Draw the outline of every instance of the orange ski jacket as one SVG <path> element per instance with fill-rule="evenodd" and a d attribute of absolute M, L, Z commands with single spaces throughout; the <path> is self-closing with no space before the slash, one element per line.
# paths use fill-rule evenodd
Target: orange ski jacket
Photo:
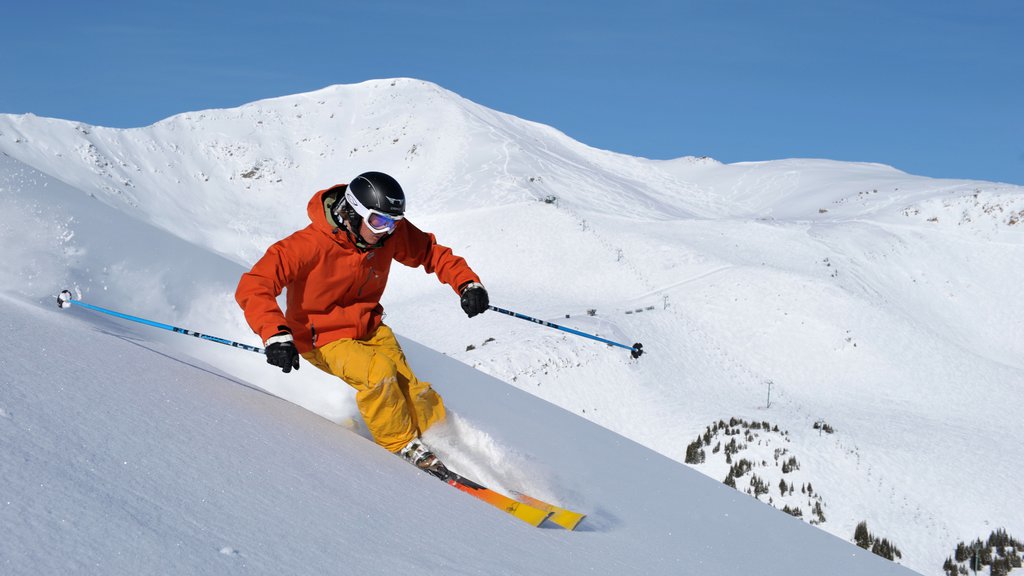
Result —
<path fill-rule="evenodd" d="M 342 184 L 316 193 L 308 203 L 309 226 L 273 244 L 249 272 L 242 275 L 235 296 L 250 327 L 265 341 L 286 328 L 291 332 L 298 352 L 304 353 L 338 339 L 347 338 L 364 340 L 370 337 L 382 323 L 383 311 L 380 300 L 386 285 L 392 259 L 410 267 L 422 266 L 456 291 L 467 282 L 480 282 L 479 278 L 461 257 L 454 255 L 450 248 L 438 244 L 434 236 L 417 228 L 407 219 L 400 220 L 391 236 L 380 247 L 365 251 L 358 249 L 330 213 L 330 207 L 337 198 L 342 198 L 347 185 Z M 287 311 L 282 313 L 276 299 L 287 288 Z"/>

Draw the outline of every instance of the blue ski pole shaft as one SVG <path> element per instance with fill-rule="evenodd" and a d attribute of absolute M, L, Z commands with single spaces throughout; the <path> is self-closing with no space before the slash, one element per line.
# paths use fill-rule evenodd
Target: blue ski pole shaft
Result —
<path fill-rule="evenodd" d="M 594 340 L 610 345 L 630 350 L 633 358 L 639 358 L 643 353 L 641 342 L 630 346 L 577 330 L 525 315 L 520 313 L 489 305 L 488 308 L 497 312 L 538 324 Z"/>
<path fill-rule="evenodd" d="M 87 303 L 72 298 L 70 291 L 64 290 L 58 297 L 58 306 L 62 308 L 69 306 L 73 303 L 78 306 L 91 310 L 138 323 L 218 343 L 245 350 L 263 354 L 265 349 L 248 345 L 174 326 L 126 314 Z"/>

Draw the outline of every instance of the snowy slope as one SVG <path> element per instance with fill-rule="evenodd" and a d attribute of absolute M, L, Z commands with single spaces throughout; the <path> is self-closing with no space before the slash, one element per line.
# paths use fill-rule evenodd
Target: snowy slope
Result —
<path fill-rule="evenodd" d="M 410 357 L 458 409 L 459 437 L 491 445 L 480 456 L 500 457 L 498 466 L 519 465 L 532 472 L 528 487 L 591 512 L 581 532 L 530 528 L 419 472 L 362 437 L 169 348 L 125 332 L 122 325 L 75 310 L 45 309 L 0 295 L 4 330 L 19 333 L 17 352 L 0 360 L 7 382 L 0 393 L 0 443 L 3 447 L 0 564 L 5 574 L 235 574 L 414 573 L 437 574 L 691 573 L 708 574 L 902 574 L 910 572 L 766 507 L 664 457 L 414 343 L 405 342 Z M 523 453 L 507 450 L 493 446 L 516 446 Z M 589 456 L 600 450 L 604 461 Z"/>
<path fill-rule="evenodd" d="M 901 547 L 903 565 L 935 575 L 958 541 L 984 537 L 997 527 L 1024 534 L 1019 443 L 1024 424 L 1017 408 L 1024 375 L 1024 311 L 1017 295 L 1024 278 L 1024 189 L 995 183 L 928 179 L 879 165 L 800 159 L 725 165 L 704 157 L 654 161 L 589 148 L 550 128 L 485 109 L 429 83 L 400 79 L 344 86 L 222 110 L 186 113 L 142 129 L 116 130 L 30 116 L 0 116 L 0 238 L 9 257 L 0 262 L 1 291 L 42 302 L 64 285 L 79 289 L 87 301 L 255 344 L 231 297 L 237 278 L 271 242 L 305 225 L 305 203 L 312 192 L 365 170 L 382 169 L 399 177 L 409 195 L 410 217 L 466 257 L 484 279 L 496 304 L 626 342 L 642 341 L 650 353 L 634 363 L 621 351 L 495 314 L 466 320 L 450 291 L 419 272 L 396 266 L 384 303 L 396 331 L 681 462 L 688 444 L 720 418 L 770 422 L 786 433 L 754 441 L 746 454 L 771 463 L 770 445 L 783 447 L 801 461 L 800 482 L 813 482 L 828 519 L 819 527 L 849 541 L 860 520 Z M 311 370 L 282 376 L 237 352 L 206 344 L 187 353 L 339 423 L 355 416 L 350 392 Z M 786 476 L 769 465 L 757 471 L 774 489 L 761 500 L 797 504 L 774 488 Z M 728 467 L 708 446 L 708 461 L 696 468 L 720 482 Z M 179 351 L 178 336 L 145 335 Z M 822 419 L 835 428 L 830 435 L 811 427 Z"/>

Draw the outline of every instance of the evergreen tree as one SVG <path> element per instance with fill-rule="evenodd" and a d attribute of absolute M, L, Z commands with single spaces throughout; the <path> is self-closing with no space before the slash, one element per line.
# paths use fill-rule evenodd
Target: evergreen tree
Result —
<path fill-rule="evenodd" d="M 759 477 L 755 474 L 753 474 L 751 480 L 751 486 L 753 490 L 753 494 L 755 498 L 759 498 L 760 495 L 769 493 L 769 488 L 766 482 L 765 482 Z"/>
<path fill-rule="evenodd" d="M 1010 538 L 1004 528 L 999 528 L 990 534 L 987 540 L 988 547 L 999 547 L 1009 545 Z"/>
<path fill-rule="evenodd" d="M 874 538 L 868 530 L 866 521 L 862 521 L 855 527 L 854 541 L 856 545 L 867 551 L 872 545 Z"/>
<path fill-rule="evenodd" d="M 876 541 L 872 547 L 872 553 L 885 558 L 891 561 L 895 561 L 896 558 L 901 558 L 902 554 L 896 546 L 885 538 Z"/>
<path fill-rule="evenodd" d="M 700 464 L 705 462 L 705 453 L 701 446 L 702 446 L 702 442 L 699 436 L 695 441 L 689 444 L 686 449 L 685 463 L 690 464 Z"/>
<path fill-rule="evenodd" d="M 818 523 L 824 523 L 826 520 L 821 503 L 821 501 L 817 501 L 814 506 L 813 512 L 817 519 Z"/>
<path fill-rule="evenodd" d="M 971 551 L 963 541 L 957 544 L 954 555 L 954 557 L 957 563 L 962 563 L 966 561 L 971 556 Z"/>
<path fill-rule="evenodd" d="M 782 473 L 787 474 L 795 470 L 799 470 L 800 468 L 799 464 L 795 456 L 791 456 L 782 466 Z"/>
<path fill-rule="evenodd" d="M 887 539 L 882 539 L 875 542 L 872 547 L 871 550 L 873 554 L 892 560 L 893 559 L 891 551 Z"/>

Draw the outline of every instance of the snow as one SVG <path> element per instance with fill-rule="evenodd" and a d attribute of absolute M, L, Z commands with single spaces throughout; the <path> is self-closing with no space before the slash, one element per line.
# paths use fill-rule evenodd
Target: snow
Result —
<path fill-rule="evenodd" d="M 680 572 L 789 574 L 805 569 L 850 574 L 902 573 L 897 567 L 775 511 L 617 435 L 412 342 L 402 342 L 412 360 L 458 410 L 451 435 L 467 439 L 465 450 L 489 456 L 489 465 L 515 478 L 517 468 L 533 490 L 591 513 L 580 532 L 530 528 L 430 478 L 356 434 L 161 343 L 149 342 L 117 321 L 37 306 L 3 295 L 3 324 L 8 333 L 17 333 L 26 354 L 4 357 L 2 371 L 9 378 L 3 393 L 4 499 L 0 523 L 7 535 L 0 547 L 4 573 L 138 574 L 143 573 L 449 573 L 472 574 Z M 700 503 L 684 496 L 701 492 Z M 469 420 L 481 422 L 480 433 Z"/>
<path fill-rule="evenodd" d="M 555 573 L 870 574 L 907 571 L 850 545 L 857 522 L 900 547 L 902 565 L 936 575 L 955 546 L 1002 527 L 1019 539 L 1024 532 L 1019 391 L 1024 381 L 1024 327 L 1018 289 L 1024 277 L 1024 188 L 1003 184 L 913 176 L 883 165 L 801 159 L 725 164 L 697 156 L 658 162 L 586 147 L 547 127 L 488 110 L 430 83 L 394 78 L 257 102 L 235 109 L 184 113 L 145 128 L 118 130 L 26 115 L 0 115 L 0 303 L 10 351 L 0 359 L 1 484 L 0 563 L 6 573 L 287 573 L 358 572 Z M 374 446 L 361 427 L 349 388 L 308 366 L 285 376 L 246 352 L 54 304 L 56 292 L 70 287 L 86 302 L 258 346 L 231 297 L 238 278 L 270 243 L 305 225 L 305 203 L 313 192 L 372 168 L 393 173 L 407 190 L 410 218 L 466 258 L 483 278 L 494 304 L 628 344 L 644 342 L 644 357 L 495 313 L 465 319 L 452 292 L 418 271 L 396 266 L 383 304 L 416 370 L 441 391 L 454 416 L 429 438 L 452 465 L 496 488 L 524 490 L 590 514 L 578 533 L 529 528 L 431 479 Z M 730 466 L 709 445 L 705 464 L 682 465 L 688 445 L 717 421 L 735 418 L 779 426 L 780 432 L 759 431 L 742 453 L 771 490 L 757 499 L 744 493 L 752 474 L 737 479 L 738 491 L 720 484 Z M 827 519 L 812 527 L 809 497 L 779 494 L 779 480 L 812 484 Z M 800 470 L 783 474 L 773 455 L 797 458 Z M 775 506 L 803 505 L 803 522 L 771 508 Z"/>

